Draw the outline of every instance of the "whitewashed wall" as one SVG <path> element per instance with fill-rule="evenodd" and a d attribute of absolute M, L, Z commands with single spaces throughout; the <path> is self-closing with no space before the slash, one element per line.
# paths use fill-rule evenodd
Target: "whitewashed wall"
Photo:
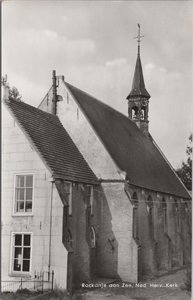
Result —
<path fill-rule="evenodd" d="M 103 214 L 101 222 L 106 225 L 101 225 L 101 235 L 98 242 L 100 243 L 99 248 L 98 259 L 100 266 L 100 276 L 113 276 L 112 272 L 115 273 L 115 268 L 118 275 L 124 280 L 135 282 L 137 281 L 137 246 L 132 237 L 133 207 L 124 190 L 124 183 L 115 183 L 113 184 L 107 183 L 102 185 L 104 193 L 104 198 L 108 203 L 108 207 L 109 213 Z M 57 102 L 57 114 L 62 124 L 69 134 L 91 168 L 98 178 L 107 179 L 125 179 L 125 175 L 121 171 L 112 158 L 97 135 L 87 119 L 77 104 L 64 82 L 60 78 L 57 92 L 64 100 Z M 109 246 L 108 239 L 112 233 L 111 230 L 112 230 L 118 246 L 116 250 L 116 258 L 111 257 L 111 252 L 109 252 Z M 50 90 L 44 101 L 43 100 L 40 106 L 41 109 L 49 112 L 52 101 L 52 90 Z M 112 266 L 117 266 L 112 270 Z"/>
<path fill-rule="evenodd" d="M 11 232 L 32 232 L 33 236 L 32 255 L 32 265 L 30 274 L 33 278 L 35 271 L 48 271 L 49 249 L 50 216 L 51 194 L 51 184 L 50 182 L 51 174 L 27 139 L 6 108 L 2 104 L 2 194 L 2 271 L 2 280 L 12 280 L 19 279 L 11 274 L 10 264 L 11 254 Z M 55 284 L 59 287 L 66 288 L 67 264 L 67 252 L 62 243 L 62 219 L 63 215 L 62 203 L 54 186 L 52 227 L 51 262 L 51 268 L 55 273 Z M 14 175 L 24 173 L 34 174 L 34 194 L 33 211 L 31 216 L 13 216 L 14 192 Z"/>

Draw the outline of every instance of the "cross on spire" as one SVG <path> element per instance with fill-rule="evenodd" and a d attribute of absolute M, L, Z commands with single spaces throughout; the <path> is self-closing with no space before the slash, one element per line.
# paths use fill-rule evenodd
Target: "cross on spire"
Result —
<path fill-rule="evenodd" d="M 137 26 L 138 24 L 138 34 L 135 38 L 134 36 L 134 39 L 137 39 L 138 45 L 138 55 L 140 55 L 140 46 L 141 38 L 145 37 L 143 36 L 145 35 L 140 35 L 140 25 L 138 22 Z"/>

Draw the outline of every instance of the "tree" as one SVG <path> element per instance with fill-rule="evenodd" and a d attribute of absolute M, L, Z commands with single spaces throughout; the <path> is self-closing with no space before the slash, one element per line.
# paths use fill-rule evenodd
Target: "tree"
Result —
<path fill-rule="evenodd" d="M 189 145 L 187 147 L 186 152 L 188 157 L 186 162 L 182 162 L 182 166 L 176 170 L 176 172 L 179 177 L 189 191 L 193 190 L 192 189 L 192 133 L 189 137 Z"/>
<path fill-rule="evenodd" d="M 19 101 L 21 101 L 22 96 L 20 95 L 18 89 L 15 87 L 13 87 L 9 89 L 9 99 Z"/>

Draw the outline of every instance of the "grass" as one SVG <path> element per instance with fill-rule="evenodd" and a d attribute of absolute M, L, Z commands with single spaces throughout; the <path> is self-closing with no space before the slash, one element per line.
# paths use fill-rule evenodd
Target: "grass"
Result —
<path fill-rule="evenodd" d="M 33 292 L 27 289 L 22 289 L 24 290 L 19 290 L 16 292 L 7 292 L 1 293 L 1 300 L 24 300 L 28 299 L 35 300 L 48 300 L 69 300 L 70 298 L 65 290 L 57 289 L 53 290 L 55 291 L 46 292 L 42 294 L 41 292 Z M 83 300 L 83 296 L 79 294 L 73 296 L 73 300 Z"/>
<path fill-rule="evenodd" d="M 28 299 L 32 297 L 37 297 L 35 296 L 40 295 L 40 292 L 35 292 L 37 291 L 31 292 L 31 291 L 27 289 L 22 289 L 24 290 L 19 290 L 15 292 L 5 292 L 1 293 L 1 300 L 23 300 Z"/>

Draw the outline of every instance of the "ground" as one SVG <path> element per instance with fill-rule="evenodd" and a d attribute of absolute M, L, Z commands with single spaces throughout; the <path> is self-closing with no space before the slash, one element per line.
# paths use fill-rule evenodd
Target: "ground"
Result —
<path fill-rule="evenodd" d="M 112 286 L 105 287 L 101 288 L 84 288 L 78 291 L 73 295 L 72 300 L 137 300 L 191 300 L 191 294 L 185 288 L 184 283 L 186 280 L 186 270 L 181 270 L 174 272 L 144 283 L 140 287 L 133 284 L 127 283 L 127 286 L 122 284 L 123 283 L 114 282 Z M 29 294 L 25 295 L 20 293 L 14 294 L 3 294 L 1 297 L 2 300 L 14 300 L 12 299 L 21 300 L 27 299 L 36 300 L 41 300 L 45 299 L 54 300 L 56 299 L 67 300 L 70 298 L 63 292 L 59 291 L 55 291 L 51 293 L 39 294 Z M 104 286 L 106 280 L 102 280 L 100 284 Z"/>

